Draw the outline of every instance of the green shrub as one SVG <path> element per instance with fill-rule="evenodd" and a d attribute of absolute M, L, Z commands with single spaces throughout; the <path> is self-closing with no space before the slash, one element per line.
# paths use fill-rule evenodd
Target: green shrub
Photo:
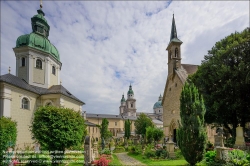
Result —
<path fill-rule="evenodd" d="M 142 152 L 141 148 L 140 148 L 136 146 L 132 146 L 130 150 L 131 153 L 137 155 L 141 153 L 142 153 Z"/>
<path fill-rule="evenodd" d="M 111 151 L 108 149 L 107 148 L 103 149 L 100 153 L 100 154 L 104 154 L 109 155 L 111 154 Z"/>
<path fill-rule="evenodd" d="M 175 155 L 177 159 L 184 159 L 184 155 L 183 157 L 182 153 L 180 149 L 178 149 L 175 151 Z"/>
<path fill-rule="evenodd" d="M 145 151 L 144 154 L 146 158 L 151 158 L 156 156 L 155 153 L 155 151 Z"/>
<path fill-rule="evenodd" d="M 124 147 L 115 147 L 115 150 L 114 148 L 113 153 L 118 153 L 125 152 L 125 151 Z"/>
<path fill-rule="evenodd" d="M 4 161 L 4 160 L 8 159 L 3 156 L 6 154 L 3 154 L 7 151 L 8 147 L 10 147 L 14 148 L 16 143 L 17 131 L 17 124 L 16 122 L 11 120 L 11 118 L 3 117 L 1 117 L 0 120 L 0 154 L 0 165 L 8 164 L 7 163 L 5 163 L 9 161 Z"/>
<path fill-rule="evenodd" d="M 215 161 L 216 153 L 216 151 L 207 151 L 205 154 L 205 159 L 207 163 L 211 163 Z"/>
<path fill-rule="evenodd" d="M 249 154 L 248 156 L 247 152 L 237 149 L 235 149 L 231 151 L 228 154 L 229 162 L 236 166 L 241 166 L 250 165 L 250 163 L 248 159 L 249 159 Z"/>
<path fill-rule="evenodd" d="M 155 155 L 159 158 L 165 159 L 166 158 L 169 156 L 168 151 L 167 151 L 163 149 L 157 149 L 155 153 Z"/>

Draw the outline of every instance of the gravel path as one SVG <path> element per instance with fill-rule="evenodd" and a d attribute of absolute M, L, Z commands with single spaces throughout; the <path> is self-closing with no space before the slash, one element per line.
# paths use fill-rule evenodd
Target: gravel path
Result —
<path fill-rule="evenodd" d="M 128 166 L 133 165 L 140 166 L 144 166 L 146 165 L 137 160 L 127 155 L 127 153 L 115 153 L 116 155 L 123 165 L 127 165 Z"/>

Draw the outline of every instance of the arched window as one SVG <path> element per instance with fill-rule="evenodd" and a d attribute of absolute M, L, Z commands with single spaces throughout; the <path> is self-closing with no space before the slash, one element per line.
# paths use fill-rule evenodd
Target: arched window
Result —
<path fill-rule="evenodd" d="M 29 109 L 29 101 L 25 96 L 22 100 L 22 109 Z"/>
<path fill-rule="evenodd" d="M 52 74 L 56 75 L 56 71 L 55 66 L 52 66 Z"/>
<path fill-rule="evenodd" d="M 131 104 L 131 108 L 133 108 L 133 104 Z"/>
<path fill-rule="evenodd" d="M 42 61 L 39 59 L 37 59 L 36 62 L 36 68 L 41 69 L 42 69 Z"/>
<path fill-rule="evenodd" d="M 176 48 L 175 51 L 175 57 L 178 57 L 178 48 Z"/>
<path fill-rule="evenodd" d="M 25 59 L 24 56 L 21 60 L 21 66 L 25 66 Z"/>

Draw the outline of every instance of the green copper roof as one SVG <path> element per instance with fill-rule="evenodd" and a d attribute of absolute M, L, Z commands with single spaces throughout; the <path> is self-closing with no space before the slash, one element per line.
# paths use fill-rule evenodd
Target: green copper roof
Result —
<path fill-rule="evenodd" d="M 129 92 L 128 90 L 127 94 L 134 94 L 133 89 L 132 91 L 132 86 L 130 84 L 129 88 Z"/>
<path fill-rule="evenodd" d="M 33 32 L 29 34 L 19 36 L 16 41 L 16 48 L 24 46 L 27 46 L 32 47 L 41 51 L 43 51 L 50 54 L 52 56 L 59 61 L 60 61 L 60 56 L 58 51 L 56 47 L 52 44 L 50 42 L 48 38 L 49 34 L 50 27 L 47 22 L 47 21 L 44 16 L 46 15 L 44 13 L 41 8 L 36 12 L 39 14 L 34 15 L 31 19 L 32 30 Z"/>
<path fill-rule="evenodd" d="M 159 101 L 154 104 L 153 109 L 158 108 L 162 108 L 162 98 L 161 93 L 158 100 Z"/>
<path fill-rule="evenodd" d="M 23 35 L 18 37 L 16 43 L 16 47 L 29 46 L 45 52 L 50 54 L 59 61 L 60 61 L 60 56 L 58 51 L 56 47 L 52 44 L 50 42 L 47 38 L 38 34 L 34 33 L 30 33 L 30 34 Z"/>
<path fill-rule="evenodd" d="M 121 102 L 125 102 L 125 99 L 123 94 L 122 97 Z"/>
<path fill-rule="evenodd" d="M 182 43 L 183 42 L 179 40 L 177 36 L 177 32 L 175 22 L 174 15 L 173 13 L 172 25 L 170 38 L 170 42 L 178 42 Z"/>
<path fill-rule="evenodd" d="M 155 103 L 153 107 L 153 109 L 158 108 L 162 108 L 162 101 L 159 101 Z"/>

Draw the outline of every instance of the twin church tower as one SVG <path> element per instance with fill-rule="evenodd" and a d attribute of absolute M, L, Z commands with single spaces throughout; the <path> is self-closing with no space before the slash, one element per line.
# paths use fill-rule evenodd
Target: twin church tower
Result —
<path fill-rule="evenodd" d="M 125 116 L 136 116 L 136 99 L 134 97 L 134 93 L 132 89 L 132 87 L 130 84 L 129 89 L 127 93 L 127 100 L 125 100 L 124 95 L 124 94 L 122 95 L 121 104 L 119 108 L 120 110 L 120 115 Z"/>

